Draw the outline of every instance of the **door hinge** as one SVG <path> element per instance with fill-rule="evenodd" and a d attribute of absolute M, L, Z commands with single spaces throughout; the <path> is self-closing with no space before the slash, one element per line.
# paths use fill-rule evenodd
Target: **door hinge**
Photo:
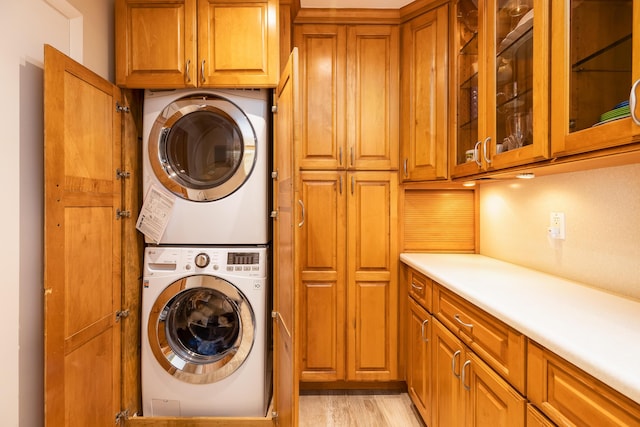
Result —
<path fill-rule="evenodd" d="M 271 178 L 275 180 L 277 180 L 279 175 L 278 170 L 276 170 L 271 172 Z"/>
<path fill-rule="evenodd" d="M 116 323 L 120 321 L 120 319 L 126 318 L 128 317 L 130 313 L 128 309 L 127 310 L 123 310 L 117 311 L 115 315 L 116 319 Z"/>
<path fill-rule="evenodd" d="M 273 420 L 277 421 L 278 419 L 278 412 L 276 411 L 272 411 L 272 420 Z"/>
<path fill-rule="evenodd" d="M 124 410 L 116 414 L 115 419 L 115 424 L 118 425 L 124 424 L 123 423 L 123 421 L 127 420 L 129 417 L 129 410 L 127 409 Z"/>
<path fill-rule="evenodd" d="M 271 109 L 272 113 L 274 113 L 274 114 L 278 112 L 278 107 L 277 105 L 273 105 Z"/>
<path fill-rule="evenodd" d="M 116 170 L 116 179 L 123 179 L 130 178 L 130 172 L 121 170 L 122 169 L 118 168 Z"/>
<path fill-rule="evenodd" d="M 116 219 L 127 218 L 131 217 L 131 211 L 127 210 L 122 210 L 118 208 L 116 211 Z"/>
<path fill-rule="evenodd" d="M 278 217 L 278 211 L 274 210 L 275 211 L 271 211 L 270 216 L 272 218 L 277 219 Z"/>
<path fill-rule="evenodd" d="M 118 102 L 116 102 L 116 112 L 124 113 L 128 113 L 130 112 L 130 108 L 127 106 L 122 105 Z"/>
<path fill-rule="evenodd" d="M 273 318 L 277 318 L 278 314 L 278 312 L 276 311 L 272 311 L 271 313 L 271 317 Z"/>

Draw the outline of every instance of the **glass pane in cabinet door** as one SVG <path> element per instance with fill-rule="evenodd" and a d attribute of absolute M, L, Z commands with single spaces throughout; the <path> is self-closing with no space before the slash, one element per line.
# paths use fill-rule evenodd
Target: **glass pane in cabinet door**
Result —
<path fill-rule="evenodd" d="M 457 75 L 458 101 L 457 122 L 458 126 L 457 135 L 456 164 L 462 164 L 468 161 L 473 161 L 473 150 L 478 138 L 478 13 L 477 0 L 460 0 L 457 5 L 458 35 L 458 48 Z"/>
<path fill-rule="evenodd" d="M 632 78 L 632 56 L 633 0 L 572 0 L 570 12 L 570 58 L 571 63 L 570 84 L 570 115 L 569 132 L 575 132 L 608 121 L 629 116 L 628 101 Z"/>
<path fill-rule="evenodd" d="M 496 91 L 496 149 L 498 153 L 517 149 L 533 143 L 533 13 L 533 0 L 498 0 L 496 19 L 496 69 L 495 73 Z"/>

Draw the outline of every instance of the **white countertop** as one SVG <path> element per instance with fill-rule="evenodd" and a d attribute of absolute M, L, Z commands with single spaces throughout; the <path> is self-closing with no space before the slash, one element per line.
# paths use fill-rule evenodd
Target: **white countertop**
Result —
<path fill-rule="evenodd" d="M 469 254 L 443 254 L 403 253 L 400 257 L 401 261 L 417 270 L 506 323 L 536 342 L 587 372 L 636 402 L 640 404 L 640 302 L 595 289 L 575 282 L 484 256 Z"/>

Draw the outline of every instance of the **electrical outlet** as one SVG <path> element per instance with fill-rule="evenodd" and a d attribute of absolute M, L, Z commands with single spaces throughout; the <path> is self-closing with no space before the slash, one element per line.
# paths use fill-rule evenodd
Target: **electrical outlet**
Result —
<path fill-rule="evenodd" d="M 562 212 L 550 212 L 550 224 L 548 230 L 549 238 L 563 240 L 565 239 L 565 214 Z"/>

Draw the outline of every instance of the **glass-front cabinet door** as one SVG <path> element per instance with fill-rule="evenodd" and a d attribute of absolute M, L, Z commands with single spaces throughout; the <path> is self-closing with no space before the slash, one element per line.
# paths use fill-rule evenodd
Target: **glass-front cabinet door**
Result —
<path fill-rule="evenodd" d="M 554 1 L 552 5 L 554 44 L 552 52 L 552 115 L 551 119 L 552 155 L 560 156 L 621 146 L 640 141 L 640 121 L 636 122 L 630 117 L 635 101 L 640 95 L 639 81 L 640 75 L 640 0 L 574 0 Z M 636 119 L 640 114 L 640 107 L 635 110 Z"/>
<path fill-rule="evenodd" d="M 458 0 L 455 12 L 457 33 L 454 43 L 454 76 L 456 96 L 455 128 L 452 151 L 453 177 L 468 176 L 492 170 L 530 163 L 547 158 L 549 153 L 548 123 L 549 101 L 549 0 Z"/>

